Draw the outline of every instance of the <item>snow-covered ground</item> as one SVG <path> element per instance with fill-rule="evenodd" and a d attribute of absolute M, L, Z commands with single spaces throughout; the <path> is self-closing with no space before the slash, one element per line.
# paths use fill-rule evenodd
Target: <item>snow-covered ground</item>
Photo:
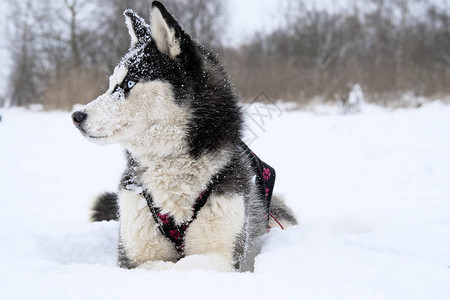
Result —
<path fill-rule="evenodd" d="M 361 114 L 345 116 L 331 113 L 293 112 L 272 111 L 272 121 L 265 117 L 263 126 L 251 123 L 260 121 L 255 113 L 248 123 L 258 137 L 250 145 L 262 158 L 277 169 L 276 191 L 283 194 L 301 221 L 301 225 L 284 231 L 275 229 L 261 239 L 262 251 L 256 260 L 254 273 L 224 274 L 202 270 L 186 273 L 175 271 L 158 272 L 120 269 L 115 264 L 118 226 L 116 222 L 89 224 L 87 218 L 90 201 L 94 195 L 105 190 L 115 190 L 125 162 L 121 150 L 118 146 L 101 147 L 84 140 L 71 123 L 70 114 L 65 112 L 36 112 L 19 109 L 1 110 L 0 135 L 0 269 L 0 299 L 191 299 L 324 299 L 450 299 L 450 107 L 435 101 L 418 109 L 404 109 L 392 111 L 366 106 Z"/>

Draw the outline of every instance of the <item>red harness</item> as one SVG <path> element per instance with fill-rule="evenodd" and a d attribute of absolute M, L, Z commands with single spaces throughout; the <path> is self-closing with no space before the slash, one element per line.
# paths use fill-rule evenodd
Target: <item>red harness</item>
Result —
<path fill-rule="evenodd" d="M 197 214 L 206 202 L 211 191 L 211 187 L 209 187 L 200 194 L 195 203 L 192 209 L 193 213 L 191 219 L 177 226 L 174 220 L 170 215 L 166 214 L 161 214 L 160 208 L 156 207 L 154 204 L 152 196 L 146 191 L 143 191 L 141 194 L 145 197 L 148 206 L 159 229 L 163 235 L 171 241 L 174 245 L 178 253 L 178 260 L 184 257 L 184 239 L 185 233 L 187 229 L 194 219 L 196 218 Z"/>

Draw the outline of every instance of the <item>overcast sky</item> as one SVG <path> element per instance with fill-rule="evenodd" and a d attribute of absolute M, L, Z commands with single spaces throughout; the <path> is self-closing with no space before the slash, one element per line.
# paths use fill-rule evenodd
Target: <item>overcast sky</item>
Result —
<path fill-rule="evenodd" d="M 226 36 L 224 40 L 225 43 L 230 43 L 234 45 L 246 40 L 255 32 L 259 30 L 265 31 L 269 31 L 278 26 L 282 20 L 283 13 L 278 6 L 283 5 L 287 1 L 261 0 L 248 0 L 244 1 L 236 0 L 227 0 L 228 4 L 229 23 L 229 27 L 226 31 Z"/>
<path fill-rule="evenodd" d="M 298 1 L 292 0 L 231 0 L 225 0 L 228 4 L 228 12 L 230 17 L 229 26 L 226 31 L 224 40 L 227 44 L 236 45 L 244 41 L 250 37 L 257 31 L 268 33 L 282 25 L 285 18 L 285 12 L 289 2 L 294 3 L 292 6 Z M 319 9 L 326 8 L 331 11 L 344 10 L 354 2 L 354 0 L 305 0 L 303 2 L 307 8 L 315 8 Z"/>

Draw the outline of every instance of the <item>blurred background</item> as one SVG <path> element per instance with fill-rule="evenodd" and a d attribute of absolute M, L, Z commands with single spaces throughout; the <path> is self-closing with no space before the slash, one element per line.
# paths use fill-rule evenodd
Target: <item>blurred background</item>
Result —
<path fill-rule="evenodd" d="M 172 0 L 163 2 L 195 39 L 214 49 L 231 75 L 236 88 L 244 101 L 251 101 L 263 91 L 272 98 L 296 103 L 300 107 L 314 101 L 346 103 L 355 86 L 363 92 L 366 101 L 388 106 L 418 105 L 430 99 L 447 99 L 450 90 L 450 3 L 445 0 L 364 0 L 314 1 L 266 0 L 262 1 L 212 0 Z M 0 74 L 3 79 L 0 84 L 0 106 L 26 106 L 40 103 L 44 108 L 70 110 L 75 103 L 87 103 L 106 90 L 108 76 L 129 47 L 129 38 L 122 13 L 127 8 L 131 8 L 148 20 L 151 1 L 135 0 L 30 0 L 10 1 L 0 0 L 0 29 L 5 33 L 0 36 Z"/>

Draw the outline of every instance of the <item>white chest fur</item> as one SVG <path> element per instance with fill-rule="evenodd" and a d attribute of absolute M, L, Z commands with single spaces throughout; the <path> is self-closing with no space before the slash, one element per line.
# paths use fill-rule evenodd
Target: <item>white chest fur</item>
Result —
<path fill-rule="evenodd" d="M 119 194 L 120 224 L 120 235 L 122 244 L 126 252 L 128 258 L 137 264 L 141 264 L 147 261 L 163 260 L 164 261 L 176 261 L 177 253 L 171 242 L 162 235 L 159 230 L 143 197 L 131 191 L 121 190 Z"/>
<path fill-rule="evenodd" d="M 198 196 L 206 187 L 209 181 L 229 160 L 230 154 L 227 150 L 214 156 L 203 156 L 195 161 L 187 154 L 165 159 L 139 158 L 139 165 L 143 187 L 151 194 L 155 205 L 160 208 L 162 213 L 169 213 L 177 224 L 183 223 L 191 218 L 193 213 L 192 208 Z M 198 212 L 197 217 L 190 225 L 185 236 L 185 252 L 187 256 L 198 254 L 202 255 L 209 254 L 219 255 L 227 267 L 232 268 L 234 246 L 237 236 L 243 228 L 245 215 L 244 203 L 242 195 L 219 195 L 212 193 L 204 207 Z M 176 261 L 177 253 L 174 246 L 159 230 L 143 196 L 139 195 L 132 191 L 122 190 L 119 195 L 121 227 L 120 231 L 122 244 L 128 258 L 138 265 L 150 263 L 156 261 Z"/>
<path fill-rule="evenodd" d="M 243 197 L 236 195 L 216 195 L 212 194 L 205 205 L 199 212 L 196 219 L 190 224 L 185 237 L 185 248 L 187 256 L 198 254 L 205 255 L 214 254 L 221 258 L 229 269 L 228 271 L 232 270 L 233 250 L 237 236 L 244 226 L 244 208 Z M 121 191 L 119 195 L 120 217 L 121 224 L 120 233 L 123 246 L 129 259 L 139 265 L 154 261 L 165 261 L 176 262 L 177 253 L 173 244 L 161 234 L 143 197 L 131 191 Z"/>
<path fill-rule="evenodd" d="M 189 220 L 192 216 L 192 208 L 200 193 L 205 190 L 210 179 L 225 165 L 229 158 L 229 154 L 226 150 L 218 155 L 212 156 L 205 155 L 195 160 L 191 158 L 189 154 L 179 155 L 176 159 L 172 158 L 164 158 L 148 160 L 140 159 L 141 165 L 146 166 L 142 176 L 143 187 L 151 193 L 155 206 L 161 208 L 161 213 L 168 213 L 173 217 L 176 224 L 180 224 Z"/>

